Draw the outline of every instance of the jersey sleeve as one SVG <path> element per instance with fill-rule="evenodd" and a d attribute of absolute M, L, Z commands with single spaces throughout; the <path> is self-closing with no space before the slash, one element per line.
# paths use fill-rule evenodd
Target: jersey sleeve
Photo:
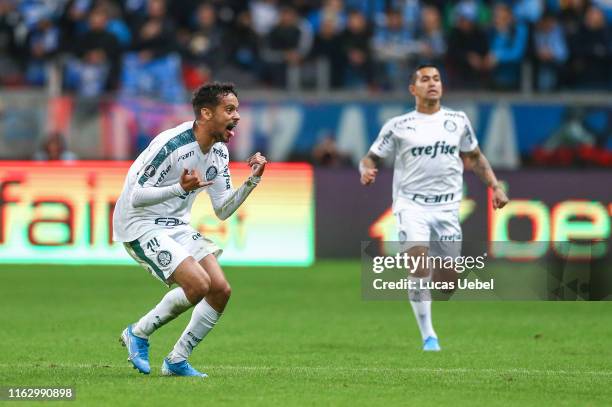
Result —
<path fill-rule="evenodd" d="M 232 195 L 234 191 L 229 168 L 229 160 L 225 165 L 221 173 L 214 180 L 212 185 L 207 188 L 207 192 L 210 198 L 213 208 L 216 210 L 221 207 Z"/>
<path fill-rule="evenodd" d="M 176 168 L 177 158 L 177 151 L 171 151 L 165 144 L 160 148 L 154 140 L 144 154 L 137 175 L 136 182 L 133 188 L 130 198 L 131 205 L 136 208 L 154 205 L 158 204 L 172 198 L 180 196 L 185 193 L 180 184 L 180 170 Z"/>
<path fill-rule="evenodd" d="M 469 152 L 475 150 L 478 146 L 478 142 L 474 131 L 470 121 L 466 114 L 464 112 L 464 128 L 459 142 L 460 152 Z"/>
<path fill-rule="evenodd" d="M 207 188 L 207 193 L 209 194 L 213 208 L 217 217 L 222 220 L 229 218 L 242 204 L 258 184 L 261 177 L 250 176 L 237 190 L 233 188 L 229 166 L 229 157 L 225 146 L 225 157 L 223 171 L 214 180 L 212 185 Z"/>
<path fill-rule="evenodd" d="M 391 156 L 395 152 L 396 146 L 396 136 L 393 130 L 393 122 L 389 121 L 382 127 L 376 139 L 370 148 L 370 151 L 379 157 L 384 158 Z"/>
<path fill-rule="evenodd" d="M 167 184 L 172 181 L 179 182 L 181 171 L 177 171 L 176 165 L 177 161 L 178 149 L 172 150 L 165 144 L 160 148 L 156 143 L 152 143 L 149 147 L 150 152 L 145 157 L 138 172 L 137 183 L 136 188 L 140 187 L 144 188 L 153 187 L 158 187 L 163 183 Z"/>

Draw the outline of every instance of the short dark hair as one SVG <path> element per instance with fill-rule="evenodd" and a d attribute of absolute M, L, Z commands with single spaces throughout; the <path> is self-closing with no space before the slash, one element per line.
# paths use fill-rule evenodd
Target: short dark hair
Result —
<path fill-rule="evenodd" d="M 416 83 L 417 75 L 418 71 L 424 68 L 434 68 L 438 70 L 438 72 L 440 71 L 437 65 L 436 65 L 432 63 L 424 63 L 417 66 L 411 75 L 410 80 L 410 84 L 414 85 Z"/>
<path fill-rule="evenodd" d="M 232 94 L 237 97 L 238 96 L 233 83 L 226 83 L 213 82 L 200 86 L 194 93 L 192 99 L 192 104 L 195 116 L 200 118 L 200 112 L 202 108 L 214 108 L 218 105 L 222 98 L 229 94 Z"/>

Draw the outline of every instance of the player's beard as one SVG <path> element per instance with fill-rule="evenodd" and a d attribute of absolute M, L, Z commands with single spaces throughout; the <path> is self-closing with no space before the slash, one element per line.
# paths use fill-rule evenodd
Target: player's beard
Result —
<path fill-rule="evenodd" d="M 437 94 L 436 97 L 432 98 L 426 97 L 423 99 L 425 105 L 430 106 L 435 106 L 435 105 L 440 103 L 440 99 L 441 99 Z"/>
<path fill-rule="evenodd" d="M 217 142 L 222 142 L 226 143 L 228 141 L 225 136 L 225 129 L 222 131 L 216 131 L 212 132 L 212 136 L 216 143 Z"/>
<path fill-rule="evenodd" d="M 229 138 L 227 134 L 227 130 L 232 130 L 236 125 L 232 122 L 228 124 L 226 124 L 223 128 L 223 130 L 217 131 L 212 132 L 212 137 L 214 138 L 215 142 L 220 142 L 227 143 L 229 142 Z"/>

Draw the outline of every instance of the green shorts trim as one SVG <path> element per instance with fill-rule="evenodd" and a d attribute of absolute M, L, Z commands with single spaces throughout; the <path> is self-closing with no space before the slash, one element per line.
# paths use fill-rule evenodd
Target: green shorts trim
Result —
<path fill-rule="evenodd" d="M 166 279 L 161 269 L 151 260 L 145 255 L 144 251 L 140 245 L 138 239 L 128 243 L 129 247 L 133 250 L 137 257 L 148 264 L 155 273 L 162 281 L 166 282 Z"/>

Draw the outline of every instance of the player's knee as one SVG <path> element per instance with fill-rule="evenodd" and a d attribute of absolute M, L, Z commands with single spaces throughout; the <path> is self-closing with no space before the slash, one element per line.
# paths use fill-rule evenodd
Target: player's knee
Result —
<path fill-rule="evenodd" d="M 202 279 L 198 282 L 197 287 L 197 291 L 199 296 L 200 294 L 203 299 L 206 295 L 207 295 L 210 290 L 211 286 L 211 281 L 210 277 L 206 274 L 202 275 Z"/>
<path fill-rule="evenodd" d="M 216 300 L 220 303 L 227 303 L 231 295 L 231 287 L 227 281 L 222 282 L 217 284 L 211 288 L 212 294 Z"/>
<path fill-rule="evenodd" d="M 222 286 L 220 290 L 220 294 L 227 302 L 231 296 L 231 291 L 232 293 L 231 286 L 228 284 L 230 283 L 225 282 Z"/>
<path fill-rule="evenodd" d="M 208 293 L 210 289 L 210 279 L 207 275 L 203 275 L 202 277 L 187 286 L 183 288 L 186 296 L 191 303 L 195 304 L 201 301 Z"/>
<path fill-rule="evenodd" d="M 190 302 L 191 303 L 195 305 L 196 304 L 200 302 L 205 296 L 205 291 L 200 289 L 196 287 L 192 287 L 184 289 L 185 293 L 185 295 Z"/>

